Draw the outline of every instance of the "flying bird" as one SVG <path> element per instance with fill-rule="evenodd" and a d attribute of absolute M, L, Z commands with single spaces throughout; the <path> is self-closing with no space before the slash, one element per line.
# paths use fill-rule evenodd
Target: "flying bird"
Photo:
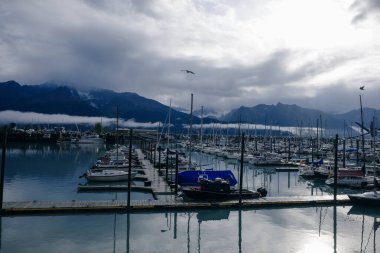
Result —
<path fill-rule="evenodd" d="M 362 86 L 361 85 L 360 90 L 364 90 L 364 87 L 366 86 Z"/>
<path fill-rule="evenodd" d="M 183 71 L 189 74 L 195 74 L 193 71 L 189 70 L 180 70 Z"/>

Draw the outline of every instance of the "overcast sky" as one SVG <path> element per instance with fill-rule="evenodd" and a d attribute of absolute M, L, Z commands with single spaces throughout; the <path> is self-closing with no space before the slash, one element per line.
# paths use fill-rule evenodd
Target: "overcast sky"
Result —
<path fill-rule="evenodd" d="M 135 92 L 145 97 L 154 99 L 168 105 L 171 98 L 173 106 L 190 108 L 190 94 L 194 93 L 194 109 L 202 106 L 222 112 L 241 106 L 253 106 L 261 103 L 268 104 L 285 103 L 332 112 L 345 112 L 359 107 L 359 94 L 363 94 L 363 105 L 380 109 L 380 2 L 376 0 L 221 0 L 217 1 L 197 0 L 193 1 L 179 0 L 168 1 L 160 0 L 75 0 L 0 0 L 0 81 L 14 80 L 24 84 L 33 85 L 48 82 L 68 83 L 79 89 L 107 88 L 120 92 Z M 195 71 L 195 75 L 180 71 L 184 69 Z M 358 89 L 365 84 L 363 93 Z"/>

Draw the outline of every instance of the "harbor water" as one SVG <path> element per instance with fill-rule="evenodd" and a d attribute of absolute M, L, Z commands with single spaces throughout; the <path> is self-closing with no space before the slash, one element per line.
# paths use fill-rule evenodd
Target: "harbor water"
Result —
<path fill-rule="evenodd" d="M 167 252 L 339 252 L 376 252 L 379 241 L 377 231 L 380 209 L 359 208 L 350 206 L 318 206 L 320 207 L 247 209 L 239 210 L 216 209 L 206 210 L 191 210 L 187 212 L 119 213 L 21 216 L 2 216 L 0 222 L 0 252 Z M 83 184 L 87 181 L 80 177 L 97 159 L 106 150 L 106 146 L 86 146 L 42 144 L 10 144 L 7 150 L 5 174 L 4 201 L 57 200 L 95 200 L 126 199 L 127 193 L 123 192 L 79 193 L 77 189 L 78 184 Z M 276 171 L 276 168 L 258 168 L 245 164 L 243 188 L 253 189 L 263 186 L 267 188 L 269 196 L 301 196 L 331 194 L 332 190 L 323 184 L 302 180 L 296 171 Z M 238 179 L 239 163 L 210 156 L 193 153 L 193 159 L 215 169 L 232 169 Z M 133 191 L 131 199 L 152 199 L 152 194 Z"/>

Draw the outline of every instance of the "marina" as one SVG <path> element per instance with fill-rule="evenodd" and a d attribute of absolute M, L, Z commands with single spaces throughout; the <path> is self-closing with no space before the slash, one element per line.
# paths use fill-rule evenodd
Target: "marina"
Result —
<path fill-rule="evenodd" d="M 299 176 L 301 167 L 292 166 L 268 167 L 255 167 L 249 163 L 243 163 L 243 188 L 252 190 L 264 186 L 268 191 L 268 196 L 250 199 L 214 200 L 195 200 L 184 197 L 180 187 L 174 187 L 176 162 L 165 157 L 162 164 L 158 162 L 160 154 L 156 154 L 145 145 L 138 141 L 133 144 L 135 176 L 129 189 L 129 182 L 90 182 L 81 175 L 101 158 L 113 146 L 98 145 L 78 146 L 74 145 L 24 144 L 9 144 L 5 180 L 1 235 L 1 250 L 20 248 L 12 240 L 19 240 L 26 235 L 20 231 L 8 238 L 10 227 L 24 220 L 25 233 L 36 227 L 43 231 L 48 228 L 52 236 L 45 235 L 46 242 L 34 237 L 29 246 L 32 253 L 37 247 L 43 252 L 56 241 L 54 233 L 70 241 L 72 234 L 67 234 L 65 230 L 72 230 L 78 239 L 70 246 L 72 250 L 81 247 L 84 252 L 91 250 L 85 244 L 85 234 L 91 235 L 92 240 L 98 237 L 87 230 L 94 226 L 109 230 L 114 237 L 105 236 L 97 239 L 96 247 L 117 252 L 163 252 L 172 251 L 171 247 L 191 252 L 207 252 L 215 238 L 205 235 L 211 233 L 221 236 L 226 234 L 221 227 L 226 226 L 236 231 L 229 240 L 229 246 L 222 243 L 216 247 L 220 252 L 250 251 L 253 241 L 246 236 L 254 234 L 259 238 L 255 228 L 260 228 L 267 232 L 274 228 L 273 234 L 279 236 L 291 236 L 295 228 L 302 232 L 306 223 L 312 231 L 304 239 L 309 241 L 309 246 L 304 243 L 283 244 L 291 251 L 298 247 L 313 247 L 318 244 L 319 252 L 335 248 L 340 252 L 349 252 L 366 246 L 356 243 L 349 243 L 353 235 L 360 239 L 360 229 L 370 229 L 373 224 L 373 216 L 359 213 L 366 209 L 354 207 L 347 193 L 357 193 L 358 189 L 343 188 L 339 187 L 336 199 L 334 199 L 333 188 L 317 180 L 308 181 Z M 230 170 L 239 182 L 241 178 L 241 161 L 227 159 L 193 150 L 192 158 L 194 163 L 201 164 L 204 170 L 212 165 L 216 171 Z M 141 244 L 139 237 L 148 235 L 165 242 L 170 248 Z M 265 241 L 255 242 L 255 248 L 260 247 L 262 252 L 281 252 L 280 248 L 267 248 Z M 67 227 L 61 223 L 64 220 L 70 223 L 76 222 L 87 227 Z M 60 223 L 60 230 L 55 232 L 49 225 Z M 186 154 L 186 150 L 180 148 L 171 155 Z M 56 248 L 63 252 L 67 250 L 64 245 L 57 243 Z M 28 170 L 30 164 L 39 164 L 38 170 Z M 281 221 L 268 224 L 269 220 L 281 218 Z M 338 234 L 346 238 L 333 241 Z M 368 237 L 369 244 L 376 243 L 375 239 Z M 340 226 L 334 233 L 334 222 Z M 128 167 L 122 167 L 122 171 L 128 172 Z M 376 207 L 373 212 L 375 216 L 378 212 Z M 170 237 L 161 237 L 172 232 Z M 363 228 L 361 217 L 365 217 Z M 54 162 L 61 161 L 61 167 Z M 291 223 L 291 230 L 286 227 Z M 102 244 L 110 243 L 109 247 Z M 185 165 L 183 171 L 187 170 Z"/>
<path fill-rule="evenodd" d="M 259 186 L 268 186 L 269 195 L 261 198 L 253 199 L 245 199 L 240 202 L 237 196 L 235 200 L 218 200 L 216 201 L 212 199 L 200 201 L 184 198 L 180 195 L 181 190 L 176 190 L 172 183 L 167 182 L 169 179 L 166 174 L 172 170 L 160 169 L 160 163 L 155 169 L 149 157 L 153 157 L 153 153 L 144 153 L 142 149 L 138 148 L 134 150 L 136 156 L 135 161 L 136 170 L 134 172 L 134 184 L 129 188 L 127 184 L 121 182 L 117 179 L 111 182 L 97 183 L 79 183 L 77 189 L 78 194 L 96 194 L 101 193 L 109 195 L 120 192 L 119 199 L 115 198 L 99 200 L 94 200 L 88 199 L 54 200 L 37 199 L 25 201 L 5 201 L 3 205 L 3 212 L 7 214 L 18 213 L 32 213 L 81 212 L 92 211 L 96 212 L 101 211 L 126 211 L 137 210 L 141 211 L 162 210 L 182 210 L 188 208 L 200 208 L 209 207 L 213 208 L 224 207 L 229 207 L 234 208 L 243 206 L 256 208 L 260 207 L 264 208 L 269 207 L 285 207 L 323 205 L 345 205 L 350 204 L 350 200 L 347 195 L 339 193 L 335 200 L 331 193 L 322 194 L 316 196 L 312 194 L 308 196 L 304 194 L 291 196 L 283 196 L 280 194 L 274 194 L 270 185 L 266 185 L 266 180 L 272 180 L 272 174 L 262 174 L 264 175 Z M 135 193 L 139 193 L 151 197 L 140 199 L 127 201 L 120 198 L 122 192 L 127 192 L 130 190 Z M 277 167 L 273 172 L 279 175 L 283 173 L 288 174 L 288 187 L 290 187 L 290 173 L 298 174 L 298 168 L 294 167 Z M 200 153 L 194 153 L 193 157 L 197 162 L 204 156 Z M 256 186 L 249 183 L 245 186 L 250 189 Z M 122 172 L 128 175 L 127 168 L 123 168 Z M 220 173 L 224 170 L 216 170 L 215 173 Z M 238 177 L 240 169 L 232 172 L 238 172 Z M 278 182 L 280 185 L 280 178 L 277 178 Z M 244 176 L 250 177 L 248 173 Z M 110 171 L 108 168 L 103 171 Z M 225 166 L 230 166 L 227 162 Z"/>

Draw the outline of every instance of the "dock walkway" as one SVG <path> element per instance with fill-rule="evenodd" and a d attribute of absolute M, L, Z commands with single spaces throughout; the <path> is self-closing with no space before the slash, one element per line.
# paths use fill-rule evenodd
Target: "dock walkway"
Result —
<path fill-rule="evenodd" d="M 196 202 L 186 202 L 179 198 L 173 197 L 172 201 L 164 200 L 131 200 L 131 205 L 129 209 L 127 205 L 127 200 L 82 201 L 37 201 L 15 202 L 5 202 L 3 205 L 3 214 L 23 214 L 50 213 L 66 213 L 89 212 L 129 212 L 163 211 L 167 210 L 176 211 L 180 211 L 205 208 L 243 208 L 292 207 L 323 206 L 328 205 L 334 205 L 334 200 L 332 195 L 326 196 L 285 197 L 271 197 L 249 200 L 243 200 L 241 206 L 238 200 L 217 202 L 210 201 Z M 351 204 L 347 195 L 338 195 L 336 205 L 342 205 Z"/>

